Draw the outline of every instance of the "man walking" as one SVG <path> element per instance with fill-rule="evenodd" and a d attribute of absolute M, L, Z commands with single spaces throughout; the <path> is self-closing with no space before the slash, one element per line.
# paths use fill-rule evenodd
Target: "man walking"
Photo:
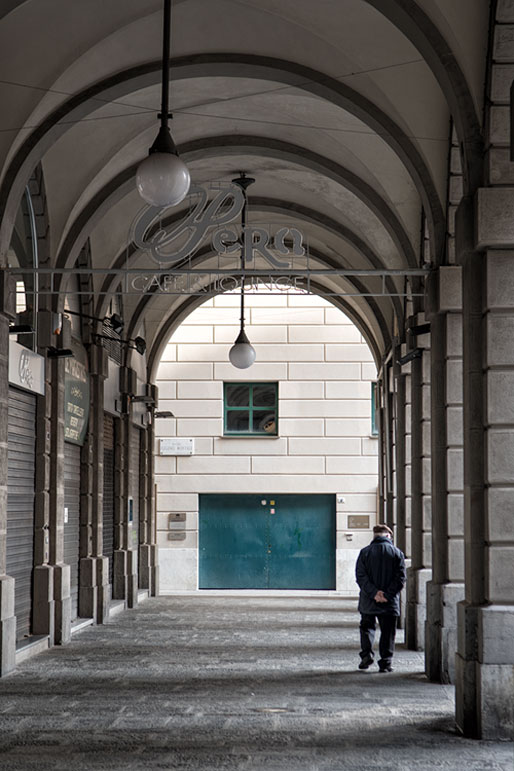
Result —
<path fill-rule="evenodd" d="M 359 669 L 367 669 L 374 661 L 373 647 L 377 617 L 380 628 L 379 653 L 380 657 L 378 663 L 380 673 L 393 672 L 391 664 L 394 651 L 394 644 L 398 617 L 400 613 L 400 602 L 399 595 L 406 581 L 405 557 L 402 551 L 392 544 L 392 531 L 387 525 L 381 524 L 373 528 L 374 538 L 370 545 L 361 550 L 356 565 L 356 579 L 361 591 L 358 608 L 361 615 L 360 631 L 361 645 Z"/>

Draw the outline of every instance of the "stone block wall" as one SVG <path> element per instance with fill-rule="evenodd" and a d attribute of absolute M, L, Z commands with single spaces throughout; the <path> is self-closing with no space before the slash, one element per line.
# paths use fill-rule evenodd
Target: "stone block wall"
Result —
<path fill-rule="evenodd" d="M 226 294 L 209 301 L 192 313 L 173 334 L 163 354 L 156 380 L 159 391 L 159 410 L 172 410 L 175 418 L 156 420 L 157 538 L 160 552 L 161 592 L 197 589 L 198 497 L 200 493 L 326 493 L 343 495 L 344 502 L 337 502 L 337 589 L 355 596 L 354 565 L 358 550 L 372 539 L 370 530 L 358 532 L 348 530 L 348 515 L 369 513 L 371 529 L 376 517 L 377 461 L 378 439 L 371 436 L 371 383 L 376 377 L 376 368 L 370 350 L 355 325 L 340 311 L 316 295 L 246 296 L 246 331 L 257 352 L 257 361 L 247 370 L 238 370 L 229 363 L 228 352 L 238 332 L 240 295 Z M 223 381 L 279 381 L 279 435 L 275 437 L 244 438 L 223 436 Z M 159 456 L 159 439 L 171 436 L 195 438 L 194 456 Z M 169 541 L 170 513 L 186 513 L 186 540 Z"/>

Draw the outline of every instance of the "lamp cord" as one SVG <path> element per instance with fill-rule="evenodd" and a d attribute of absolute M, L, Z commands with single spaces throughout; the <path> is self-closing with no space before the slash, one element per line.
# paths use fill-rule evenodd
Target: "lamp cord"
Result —
<path fill-rule="evenodd" d="M 162 68 L 162 85 L 161 108 L 161 125 L 164 129 L 168 126 L 169 112 L 169 91 L 170 69 L 171 22 L 171 0 L 164 0 L 163 25 Z"/>
<path fill-rule="evenodd" d="M 244 203 L 242 209 L 242 215 L 241 219 L 242 229 L 242 238 L 241 261 L 241 312 L 240 327 L 243 332 L 245 323 L 244 316 L 244 279 L 245 257 L 245 234 L 246 220 L 247 198 L 246 190 L 243 188 Z"/>

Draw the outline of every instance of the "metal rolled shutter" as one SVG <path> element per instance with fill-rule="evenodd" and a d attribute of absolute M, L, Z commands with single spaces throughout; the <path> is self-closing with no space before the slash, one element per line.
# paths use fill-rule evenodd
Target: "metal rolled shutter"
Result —
<path fill-rule="evenodd" d="M 129 547 L 137 550 L 139 545 L 139 502 L 140 480 L 140 453 L 141 431 L 131 423 L 130 450 L 131 455 L 130 462 L 130 467 L 132 471 L 130 478 L 130 495 L 133 500 L 133 515 L 132 532 L 130 535 L 131 540 Z"/>
<path fill-rule="evenodd" d="M 7 574 L 15 579 L 15 613 L 17 620 L 17 641 L 29 634 L 31 629 L 33 555 L 34 557 L 34 497 L 35 475 L 35 439 L 36 399 L 35 395 L 10 387 L 8 407 L 8 487 L 7 510 L 7 543 L 6 566 Z"/>
<path fill-rule="evenodd" d="M 64 534 L 64 562 L 70 565 L 71 571 L 71 621 L 75 620 L 78 615 L 79 571 L 80 517 L 80 467 L 81 447 L 70 443 L 65 443 L 64 462 L 64 503 L 65 511 Z"/>
<path fill-rule="evenodd" d="M 115 429 L 113 416 L 106 413 L 104 415 L 104 443 L 103 484 L 103 555 L 109 558 L 109 578 L 111 585 L 113 582 L 113 563 L 114 541 L 114 431 Z"/>

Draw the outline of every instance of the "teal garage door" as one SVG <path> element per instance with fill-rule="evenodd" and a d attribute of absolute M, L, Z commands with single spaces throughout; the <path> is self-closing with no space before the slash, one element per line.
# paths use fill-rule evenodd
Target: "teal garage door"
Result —
<path fill-rule="evenodd" d="M 327 590 L 335 588 L 336 508 L 334 495 L 200 495 L 199 538 L 199 588 L 204 589 L 298 589 Z"/>

